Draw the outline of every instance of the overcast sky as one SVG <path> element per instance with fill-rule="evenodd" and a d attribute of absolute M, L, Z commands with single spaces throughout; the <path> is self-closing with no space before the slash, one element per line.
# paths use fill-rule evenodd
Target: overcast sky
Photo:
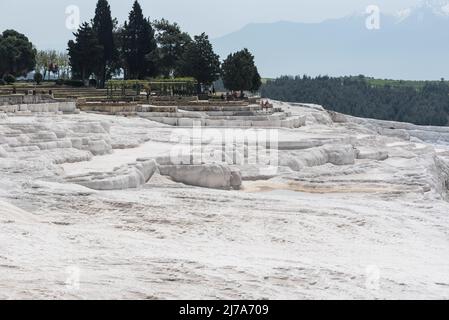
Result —
<path fill-rule="evenodd" d="M 239 29 L 249 23 L 256 22 L 296 21 L 301 22 L 316 22 L 331 18 L 335 18 L 359 12 L 363 12 L 367 5 L 377 4 L 384 13 L 392 13 L 398 10 L 416 5 L 420 0 L 289 0 L 228 0 L 224 1 L 204 0 L 140 0 L 144 13 L 152 19 L 159 19 L 163 17 L 169 20 L 178 22 L 184 30 L 192 34 L 197 34 L 205 31 L 212 37 L 218 37 Z M 0 0 L 0 32 L 7 28 L 12 28 L 26 34 L 39 49 L 65 49 L 67 41 L 71 38 L 71 31 L 66 28 L 66 8 L 70 5 L 75 5 L 79 7 L 82 21 L 90 20 L 93 16 L 96 0 Z M 126 18 L 134 0 L 110 0 L 113 15 L 122 23 Z"/>

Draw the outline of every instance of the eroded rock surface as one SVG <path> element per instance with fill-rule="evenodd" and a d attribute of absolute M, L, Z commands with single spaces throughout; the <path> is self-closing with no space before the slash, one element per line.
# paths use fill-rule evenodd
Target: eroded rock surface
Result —
<path fill-rule="evenodd" d="M 85 113 L 69 115 L 54 113 L 0 115 L 0 298 L 135 299 L 314 299 L 354 298 L 359 299 L 447 299 L 449 282 L 449 207 L 448 198 L 449 176 L 449 129 L 363 119 L 327 112 L 320 105 L 273 103 L 292 119 L 302 119 L 299 127 L 279 126 L 266 147 L 249 142 L 249 146 L 235 145 L 235 155 L 223 151 L 219 136 L 224 135 L 226 127 L 201 128 L 201 138 L 182 140 L 190 131 L 141 118 L 128 118 Z M 188 151 L 186 163 L 179 164 L 170 155 L 179 144 Z M 76 288 L 66 284 L 68 271 L 79 271 L 81 285 Z M 269 153 L 276 150 L 276 157 L 265 159 L 256 152 Z M 201 161 L 195 164 L 187 163 L 201 153 Z M 373 274 L 378 275 L 378 281 L 371 287 Z M 271 129 L 260 125 L 258 133 Z"/>
<path fill-rule="evenodd" d="M 70 176 L 66 178 L 67 182 L 81 185 L 94 190 L 123 190 L 137 188 L 149 181 L 157 169 L 157 163 L 153 160 L 149 160 L 130 164 L 117 168 L 112 172 L 91 172 L 84 175 L 80 175 Z"/>
<path fill-rule="evenodd" d="M 281 158 L 281 166 L 286 166 L 295 171 L 300 171 L 306 167 L 312 167 L 321 166 L 329 163 L 340 166 L 343 165 L 351 165 L 355 163 L 356 153 L 352 145 L 326 145 L 321 147 L 311 148 L 299 151 L 288 152 L 286 156 Z"/>
<path fill-rule="evenodd" d="M 174 181 L 183 183 L 188 185 L 216 189 L 223 189 L 227 190 L 232 189 L 239 190 L 243 181 L 239 170 L 232 169 L 225 165 L 219 164 L 207 164 L 205 165 L 163 165 L 159 167 L 160 173 L 167 176 L 171 177 Z"/>

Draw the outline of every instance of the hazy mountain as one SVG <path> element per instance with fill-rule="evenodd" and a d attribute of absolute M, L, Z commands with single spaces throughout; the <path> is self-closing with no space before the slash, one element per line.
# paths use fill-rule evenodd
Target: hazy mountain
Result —
<path fill-rule="evenodd" d="M 432 79 L 449 78 L 449 6 L 447 1 L 425 1 L 420 6 L 402 10 L 395 15 L 381 15 L 379 30 L 370 30 L 366 28 L 367 15 L 354 15 L 343 18 L 316 23 L 281 22 L 260 24 L 251 24 L 238 31 L 214 40 L 215 48 L 223 59 L 231 52 L 246 47 L 253 51 L 263 76 L 268 77 L 303 74 L 313 75 L 326 74 L 335 76 L 363 74 L 375 77 L 409 79 Z"/>

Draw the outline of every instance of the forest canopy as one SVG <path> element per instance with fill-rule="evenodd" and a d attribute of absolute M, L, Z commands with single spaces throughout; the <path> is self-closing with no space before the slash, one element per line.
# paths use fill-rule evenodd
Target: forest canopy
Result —
<path fill-rule="evenodd" d="M 315 78 L 305 76 L 290 77 L 284 76 L 273 80 L 268 80 L 261 90 L 261 97 L 290 102 L 298 102 L 319 104 L 329 110 L 360 117 L 415 123 L 419 125 L 427 125 L 444 126 L 449 124 L 449 84 L 444 81 L 430 81 L 413 85 L 413 82 L 381 82 L 373 83 L 372 79 L 363 76 L 351 77 L 337 77 L 319 76 Z"/>

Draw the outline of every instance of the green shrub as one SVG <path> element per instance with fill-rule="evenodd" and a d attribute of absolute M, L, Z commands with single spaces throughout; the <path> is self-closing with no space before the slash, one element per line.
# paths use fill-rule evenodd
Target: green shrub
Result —
<path fill-rule="evenodd" d="M 41 73 L 37 72 L 34 75 L 34 80 L 39 86 L 43 80 L 43 75 Z"/>
<path fill-rule="evenodd" d="M 15 82 L 16 80 L 16 79 L 13 75 L 9 74 L 5 75 L 3 79 L 7 84 L 11 84 Z"/>
<path fill-rule="evenodd" d="M 84 82 L 80 80 L 65 80 L 64 82 L 64 86 L 65 85 L 73 87 L 84 87 Z"/>
<path fill-rule="evenodd" d="M 2 79 L 0 79 L 0 86 L 2 86 L 6 85 L 6 82 Z"/>

